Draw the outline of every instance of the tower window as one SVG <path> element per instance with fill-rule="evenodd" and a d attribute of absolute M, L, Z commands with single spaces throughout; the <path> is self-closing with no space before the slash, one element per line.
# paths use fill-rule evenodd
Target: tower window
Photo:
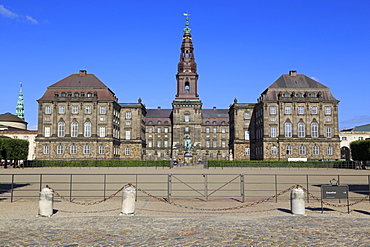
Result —
<path fill-rule="evenodd" d="M 185 82 L 184 92 L 186 93 L 190 93 L 190 86 L 188 81 Z"/>

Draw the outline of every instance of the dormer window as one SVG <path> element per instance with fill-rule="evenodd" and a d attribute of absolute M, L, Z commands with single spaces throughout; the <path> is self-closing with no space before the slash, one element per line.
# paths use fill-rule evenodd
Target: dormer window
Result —
<path fill-rule="evenodd" d="M 90 92 L 88 92 L 87 95 L 87 97 L 92 97 L 92 93 Z"/>
<path fill-rule="evenodd" d="M 299 98 L 303 97 L 303 94 L 301 93 L 297 93 L 297 97 Z"/>
<path fill-rule="evenodd" d="M 289 92 L 288 94 L 287 92 L 283 94 L 283 97 L 288 98 L 289 98 Z"/>
<path fill-rule="evenodd" d="M 316 94 L 314 93 L 309 93 L 309 97 L 313 97 L 311 98 L 316 97 Z"/>
<path fill-rule="evenodd" d="M 75 94 L 74 92 L 74 97 L 79 97 L 79 93 L 77 91 Z"/>
<path fill-rule="evenodd" d="M 61 97 L 66 97 L 66 93 L 64 92 L 62 92 L 61 95 Z"/>

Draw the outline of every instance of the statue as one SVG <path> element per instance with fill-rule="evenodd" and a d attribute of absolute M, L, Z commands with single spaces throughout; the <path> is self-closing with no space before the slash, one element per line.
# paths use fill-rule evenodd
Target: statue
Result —
<path fill-rule="evenodd" d="M 191 141 L 189 137 L 186 137 L 185 146 L 185 148 L 186 154 L 190 154 L 190 153 L 192 146 Z"/>

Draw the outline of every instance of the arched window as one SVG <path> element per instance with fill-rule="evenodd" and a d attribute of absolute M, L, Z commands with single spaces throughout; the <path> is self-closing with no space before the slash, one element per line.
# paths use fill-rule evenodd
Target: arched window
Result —
<path fill-rule="evenodd" d="M 76 122 L 72 122 L 71 125 L 71 137 L 77 137 L 78 135 L 78 123 Z"/>
<path fill-rule="evenodd" d="M 297 93 L 297 97 L 301 98 L 302 96 L 303 98 L 303 94 L 301 93 Z"/>
<path fill-rule="evenodd" d="M 87 97 L 92 97 L 92 93 L 90 92 L 88 92 L 87 95 Z"/>
<path fill-rule="evenodd" d="M 150 125 L 154 123 L 151 121 L 149 121 L 148 124 L 150 124 Z"/>
<path fill-rule="evenodd" d="M 64 137 L 65 135 L 65 123 L 63 122 L 59 122 L 58 125 L 58 137 Z"/>
<path fill-rule="evenodd" d="M 84 126 L 84 137 L 91 137 L 91 124 L 90 122 L 86 122 Z"/>
<path fill-rule="evenodd" d="M 185 82 L 184 92 L 186 93 L 190 93 L 190 85 L 188 81 Z"/>
<path fill-rule="evenodd" d="M 276 146 L 272 146 L 271 149 L 271 155 L 277 155 L 277 147 Z"/>
<path fill-rule="evenodd" d="M 247 112 L 245 112 L 244 115 L 244 119 L 250 119 L 250 114 Z"/>
<path fill-rule="evenodd" d="M 311 137 L 318 137 L 318 124 L 316 123 L 312 123 L 311 126 Z"/>
<path fill-rule="evenodd" d="M 303 145 L 302 144 L 299 148 L 299 154 L 302 155 L 306 155 L 306 147 Z"/>
<path fill-rule="evenodd" d="M 314 145 L 312 151 L 313 155 L 319 155 L 319 147 L 316 145 Z"/>
<path fill-rule="evenodd" d="M 161 121 L 157 121 L 157 124 L 161 124 Z"/>
<path fill-rule="evenodd" d="M 74 97 L 79 97 L 79 93 L 77 92 L 75 92 L 74 95 Z"/>
<path fill-rule="evenodd" d="M 73 145 L 70 146 L 70 154 L 77 154 L 77 146 L 73 144 Z"/>
<path fill-rule="evenodd" d="M 283 94 L 283 97 L 288 98 L 290 96 L 289 93 L 287 93 L 287 92 Z"/>
<path fill-rule="evenodd" d="M 303 123 L 298 123 L 298 137 L 305 137 L 305 124 Z"/>
<path fill-rule="evenodd" d="M 292 146 L 288 145 L 287 147 L 286 145 L 286 154 L 288 155 L 292 155 Z"/>
<path fill-rule="evenodd" d="M 214 121 L 213 120 L 212 124 L 216 124 L 218 122 Z"/>
<path fill-rule="evenodd" d="M 63 154 L 64 152 L 64 145 L 63 147 L 60 143 L 58 146 L 57 144 L 57 154 Z"/>
<path fill-rule="evenodd" d="M 292 137 L 292 127 L 291 123 L 285 123 L 285 137 Z"/>
<path fill-rule="evenodd" d="M 211 123 L 208 121 L 206 121 L 205 124 L 207 124 L 207 125 Z"/>

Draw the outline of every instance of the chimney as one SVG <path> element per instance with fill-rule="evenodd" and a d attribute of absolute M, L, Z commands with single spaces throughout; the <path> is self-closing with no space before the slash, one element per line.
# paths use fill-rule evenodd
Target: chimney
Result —
<path fill-rule="evenodd" d="M 214 105 L 213 110 L 216 110 L 216 107 Z"/>
<path fill-rule="evenodd" d="M 290 72 L 289 70 L 289 75 L 292 76 L 297 76 L 297 71 L 295 70 L 291 70 Z"/>
<path fill-rule="evenodd" d="M 158 106 L 157 108 L 158 110 L 161 109 L 161 106 Z"/>
<path fill-rule="evenodd" d="M 80 70 L 79 73 L 80 76 L 85 76 L 87 73 L 87 71 L 85 70 Z"/>

